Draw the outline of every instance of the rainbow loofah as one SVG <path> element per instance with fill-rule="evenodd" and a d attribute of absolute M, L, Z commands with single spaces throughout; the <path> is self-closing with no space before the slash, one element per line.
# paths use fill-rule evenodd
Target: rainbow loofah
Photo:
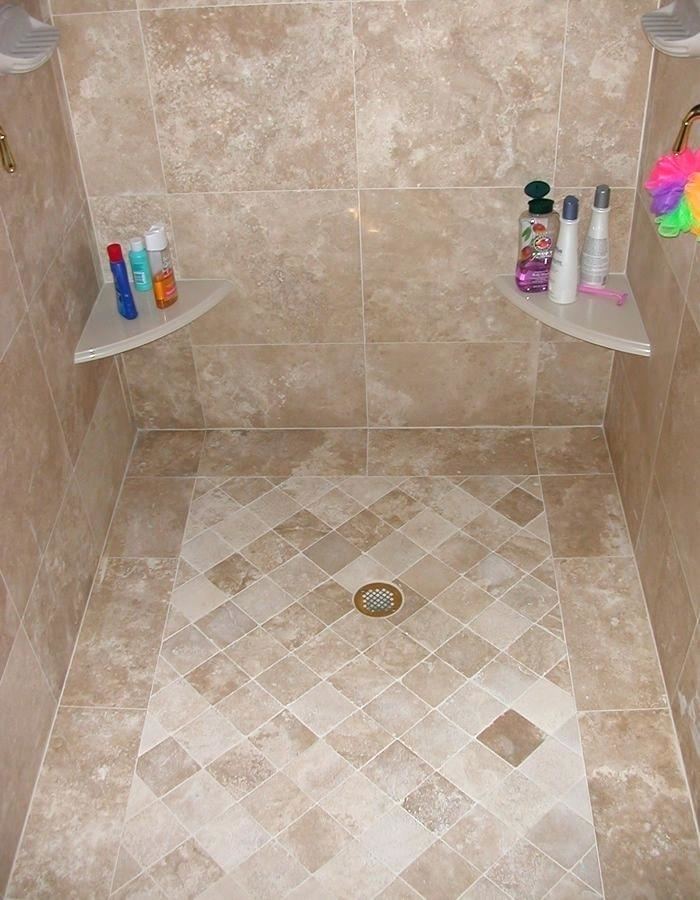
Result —
<path fill-rule="evenodd" d="M 651 208 L 656 217 L 659 234 L 665 237 L 675 237 L 682 233 L 691 232 L 700 238 L 700 149 L 694 150 L 687 148 L 679 153 L 665 156 L 658 160 L 645 184 L 652 197 Z"/>

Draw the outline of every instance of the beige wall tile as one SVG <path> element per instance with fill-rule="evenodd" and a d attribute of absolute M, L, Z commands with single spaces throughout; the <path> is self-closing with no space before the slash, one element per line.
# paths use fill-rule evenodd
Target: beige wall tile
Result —
<path fill-rule="evenodd" d="M 2 299 L 2 315 L 0 319 L 0 360 L 1 360 L 25 311 L 25 302 L 18 271 L 15 264 L 9 239 L 3 216 L 0 210 L 0 295 Z"/>
<path fill-rule="evenodd" d="M 69 705 L 84 706 L 147 707 L 176 567 L 175 560 L 105 559 L 100 567 L 63 696 L 63 702 Z"/>
<path fill-rule="evenodd" d="M 657 437 L 642 429 L 635 402 L 629 388 L 622 361 L 618 353 L 614 362 L 605 420 L 605 427 L 612 460 L 632 542 L 637 540 L 652 473 L 652 467 Z"/>
<path fill-rule="evenodd" d="M 248 347 L 194 347 L 194 354 L 205 419 L 207 427 L 312 427 L 361 426 L 366 424 L 364 372 L 364 354 L 361 345 L 317 345 L 300 346 Z"/>
<path fill-rule="evenodd" d="M 652 353 L 650 357 L 639 357 L 626 354 L 622 356 L 628 387 L 634 399 L 644 434 L 652 452 L 661 425 L 663 410 L 671 374 L 683 309 L 683 295 L 673 274 L 658 248 L 658 239 L 651 222 L 640 203 L 637 207 L 632 234 L 629 267 L 629 278 L 651 343 Z"/>
<path fill-rule="evenodd" d="M 58 699 L 68 668 L 80 625 L 87 602 L 98 557 L 98 552 L 77 487 L 72 479 L 69 486 L 25 613 L 24 624 L 33 647 L 56 699 Z"/>
<path fill-rule="evenodd" d="M 535 384 L 537 343 L 454 343 L 370 344 L 367 349 L 367 377 L 369 424 L 377 426 L 434 426 L 521 425 L 530 423 Z"/>
<path fill-rule="evenodd" d="M 488 192 L 481 190 L 361 191 L 363 269 L 367 336 L 370 341 L 460 340 L 485 341 L 537 339 L 537 323 L 507 302 L 488 284 L 493 274 L 513 271 L 515 264 L 517 218 L 523 204 L 523 192 L 515 189 L 495 189 Z"/>
<path fill-rule="evenodd" d="M 630 187 L 635 183 L 638 152 L 644 113 L 651 49 L 639 25 L 638 17 L 649 9 L 644 0 L 569 0 L 562 99 L 559 127 L 556 183 L 595 185 L 600 182 Z"/>
<path fill-rule="evenodd" d="M 351 32 L 347 8 L 332 3 L 149 12 L 141 13 L 166 180 L 171 191 L 344 187 L 353 186 L 355 166 Z M 222 63 L 227 67 L 225 78 L 219 68 Z"/>
<path fill-rule="evenodd" d="M 88 194 L 157 192 L 164 188 L 152 109 L 148 97 L 146 68 L 141 39 L 139 20 L 136 12 L 89 14 L 57 19 L 61 32 L 60 55 Z"/>
<path fill-rule="evenodd" d="M 0 892 L 5 888 L 35 781 L 51 726 L 55 709 L 55 701 L 34 654 L 24 629 L 19 629 L 4 674 L 0 682 L 0 717 L 4 726 L 0 730 L 0 779 L 5 786 L 11 786 L 11 790 L 3 789 L 0 793 Z"/>
<path fill-rule="evenodd" d="M 700 894 L 700 856 L 694 824 L 678 756 L 669 714 L 663 710 L 584 713 L 579 719 L 605 893 L 611 897 L 654 895 L 660 897 L 691 897 Z"/>
<path fill-rule="evenodd" d="M 687 300 L 688 308 L 695 321 L 696 326 L 700 329 L 700 251 L 696 243 L 694 263 L 687 292 Z"/>
<path fill-rule="evenodd" d="M 190 339 L 189 329 L 182 329 L 168 336 L 122 355 L 135 421 L 139 428 L 201 428 L 204 424 Z"/>
<path fill-rule="evenodd" d="M 359 163 L 362 186 L 449 186 L 517 183 L 533 176 L 533 171 L 549 179 L 553 168 L 559 83 L 550 73 L 560 71 L 566 8 L 561 3 L 549 8 L 547 17 L 532 17 L 528 0 L 478 0 L 469 4 L 440 0 L 417 0 L 408 4 L 362 3 L 354 7 Z"/>
<path fill-rule="evenodd" d="M 157 222 L 164 222 L 171 241 L 171 251 L 176 272 L 179 273 L 177 249 L 173 241 L 173 228 L 165 195 L 141 194 L 94 196 L 89 201 L 93 220 L 100 266 L 105 280 L 112 280 L 106 249 L 107 243 L 120 242 L 126 255 L 129 238 L 143 234 L 146 228 Z M 212 277 L 212 273 L 207 273 L 207 277 Z M 149 302 L 151 296 L 146 295 Z M 136 295 L 137 302 L 140 295 Z"/>
<path fill-rule="evenodd" d="M 80 209 L 83 199 L 73 141 L 68 132 L 56 77 L 60 77 L 57 64 L 53 63 L 17 78 L 3 78 L 0 82 L 0 106 L 3 115 L 2 124 L 8 136 L 18 167 L 11 178 L 3 174 L 2 207 L 26 297 L 30 300 L 56 253 L 66 229 Z"/>
<path fill-rule="evenodd" d="M 25 318 L 0 364 L 0 507 L 0 566 L 19 611 L 24 610 L 38 565 L 40 552 L 44 550 L 57 514 L 69 475 L 70 461 L 29 323 Z"/>
<path fill-rule="evenodd" d="M 534 410 L 534 423 L 538 425 L 600 425 L 603 420 L 613 352 L 582 341 L 569 342 L 547 342 L 540 345 L 537 383 Z"/>
<path fill-rule="evenodd" d="M 370 429 L 368 443 L 368 474 L 405 475 L 449 475 L 536 474 L 537 468 L 530 429 L 417 429 Z"/>
<path fill-rule="evenodd" d="M 122 820 L 126 806 L 144 718 L 143 712 L 128 710 L 85 710 L 62 708 L 56 720 L 13 874 L 10 890 L 12 896 L 20 898 L 42 896 L 83 896 L 100 897 L 108 894 L 118 851 Z M 67 818 L 72 827 L 66 827 Z"/>
<path fill-rule="evenodd" d="M 180 195 L 169 199 L 183 277 L 218 277 L 231 279 L 235 287 L 233 295 L 191 326 L 193 344 L 294 343 L 363 341 L 357 196 L 355 192 L 335 191 L 220 195 Z"/>
<path fill-rule="evenodd" d="M 697 817 L 700 813 L 700 736 L 699 732 L 700 712 L 700 627 L 696 627 L 694 636 L 690 646 L 681 672 L 676 691 L 672 699 L 672 709 L 682 756 L 686 768 L 691 795 Z"/>
<path fill-rule="evenodd" d="M 654 479 L 646 506 L 637 552 L 640 574 L 646 597 L 648 610 L 659 653 L 659 657 L 669 693 L 672 697 L 696 625 L 697 617 L 683 573 L 671 530 L 658 486 Z"/>
<path fill-rule="evenodd" d="M 554 557 L 622 556 L 631 555 L 632 549 L 628 540 L 623 510 L 619 500 L 614 475 L 600 474 L 596 475 L 578 475 L 544 476 L 541 480 Z"/>
<path fill-rule="evenodd" d="M 697 502 L 700 491 L 700 468 L 698 464 L 698 449 L 700 438 L 700 334 L 688 312 L 684 316 L 659 445 L 656 472 L 684 572 L 692 595 L 697 598 L 700 594 L 700 507 Z"/>
<path fill-rule="evenodd" d="M 30 307 L 30 316 L 53 397 L 72 459 L 76 460 L 90 422 L 106 375 L 111 365 L 110 360 L 99 360 L 82 365 L 74 365 L 74 351 L 97 295 L 98 285 L 93 265 L 88 232 L 88 217 L 85 209 L 66 235 L 57 257 L 51 266 Z"/>
<path fill-rule="evenodd" d="M 367 462 L 367 435 L 365 429 L 319 429 L 297 430 L 292 429 L 283 431 L 207 431 L 200 463 L 200 475 L 264 475 L 284 477 L 292 475 L 359 475 L 365 473 Z"/>
<path fill-rule="evenodd" d="M 561 560 L 556 563 L 562 613 L 568 648 L 577 709 L 620 709 L 666 707 L 666 699 L 643 597 L 634 562 L 631 558 L 624 559 L 599 558 Z"/>
<path fill-rule="evenodd" d="M 113 365 L 107 377 L 75 467 L 75 477 L 86 509 L 97 547 L 101 548 L 105 538 L 133 441 L 134 431 L 125 403 L 116 366 Z"/>

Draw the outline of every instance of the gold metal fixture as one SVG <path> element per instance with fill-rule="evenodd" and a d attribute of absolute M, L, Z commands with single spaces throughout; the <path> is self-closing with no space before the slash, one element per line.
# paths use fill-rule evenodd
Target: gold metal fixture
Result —
<path fill-rule="evenodd" d="M 684 118 L 680 130 L 672 148 L 674 153 L 678 154 L 685 150 L 687 146 L 690 134 L 691 127 L 694 121 L 700 119 L 700 103 L 691 108 Z"/>
<path fill-rule="evenodd" d="M 0 125 L 0 160 L 5 171 L 10 174 L 14 173 L 16 170 L 16 164 L 8 143 L 7 137 Z"/>
<path fill-rule="evenodd" d="M 359 612 L 367 616 L 374 617 L 385 617 L 393 614 L 400 608 L 403 602 L 402 592 L 394 584 L 382 582 L 367 583 L 357 590 L 354 596 L 354 603 Z"/>

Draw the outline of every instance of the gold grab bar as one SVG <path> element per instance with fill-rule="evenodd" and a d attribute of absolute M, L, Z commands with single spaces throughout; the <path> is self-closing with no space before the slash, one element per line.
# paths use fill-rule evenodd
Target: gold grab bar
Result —
<path fill-rule="evenodd" d="M 5 171 L 10 174 L 14 173 L 16 170 L 16 164 L 8 143 L 6 135 L 0 125 L 0 160 Z"/>
<path fill-rule="evenodd" d="M 700 103 L 691 108 L 684 118 L 680 130 L 672 148 L 674 153 L 678 154 L 685 150 L 687 146 L 690 134 L 691 127 L 694 121 L 700 119 Z"/>

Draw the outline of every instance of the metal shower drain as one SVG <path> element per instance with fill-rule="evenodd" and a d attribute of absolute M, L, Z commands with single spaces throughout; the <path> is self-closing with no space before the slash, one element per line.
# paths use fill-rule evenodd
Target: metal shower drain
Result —
<path fill-rule="evenodd" d="M 362 614 L 372 617 L 383 617 L 391 615 L 399 609 L 404 601 L 400 590 L 393 584 L 382 582 L 376 582 L 364 585 L 358 589 L 354 596 L 354 603 L 356 607 Z"/>

